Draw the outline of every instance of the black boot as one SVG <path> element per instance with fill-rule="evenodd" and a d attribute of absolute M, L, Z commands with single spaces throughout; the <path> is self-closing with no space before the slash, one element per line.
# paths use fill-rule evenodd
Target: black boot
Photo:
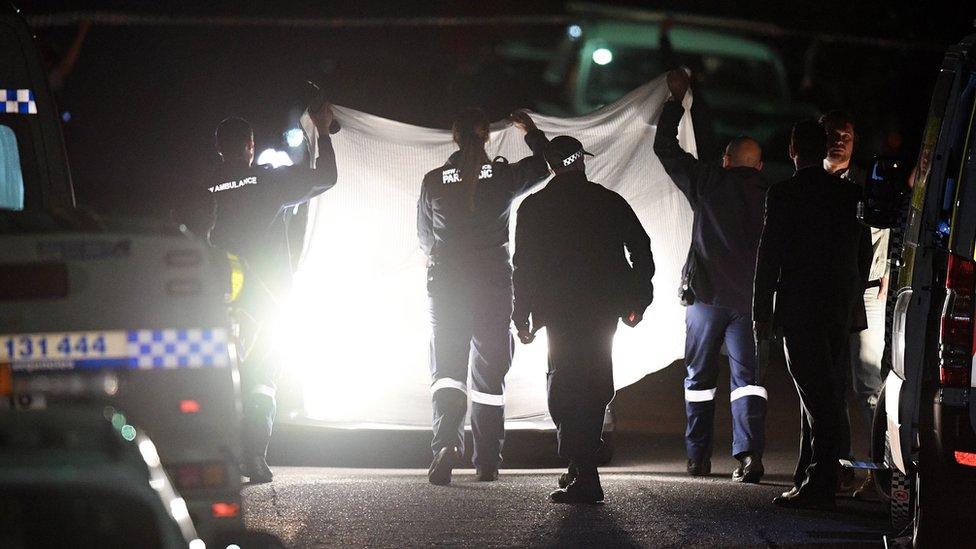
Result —
<path fill-rule="evenodd" d="M 561 474 L 558 480 L 558 486 L 561 488 L 565 488 L 569 486 L 577 478 L 578 474 L 578 466 L 572 461 L 570 461 L 568 469 L 566 473 Z"/>
<path fill-rule="evenodd" d="M 689 459 L 687 463 L 687 471 L 689 475 L 698 477 L 710 475 L 711 470 L 711 464 L 709 459 L 695 460 L 697 459 Z"/>
<path fill-rule="evenodd" d="M 760 455 L 749 453 L 743 453 L 738 458 L 740 465 L 732 472 L 732 480 L 736 482 L 741 482 L 758 484 L 764 475 L 764 468 Z"/>
<path fill-rule="evenodd" d="M 477 480 L 480 482 L 492 482 L 497 480 L 499 475 L 498 467 L 487 467 L 485 468 L 477 468 Z"/>
<path fill-rule="evenodd" d="M 450 484 L 452 475 L 452 469 L 460 464 L 461 458 L 458 450 L 454 447 L 444 447 L 435 456 L 430 466 L 428 473 L 428 479 L 431 484 L 444 486 Z"/>
<path fill-rule="evenodd" d="M 268 465 L 264 455 L 246 457 L 242 465 L 241 472 L 242 476 L 248 477 L 250 482 L 255 484 L 262 483 L 267 483 L 273 481 L 273 474 Z"/>
<path fill-rule="evenodd" d="M 598 503 L 604 501 L 604 494 L 596 467 L 584 469 L 580 468 L 576 477 L 567 487 L 552 492 L 548 498 L 554 503 L 567 503 L 571 504 L 584 503 Z"/>

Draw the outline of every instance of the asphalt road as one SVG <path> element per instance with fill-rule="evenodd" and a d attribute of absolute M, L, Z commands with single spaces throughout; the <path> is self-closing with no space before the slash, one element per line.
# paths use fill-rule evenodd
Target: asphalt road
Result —
<path fill-rule="evenodd" d="M 247 526 L 276 533 L 290 547 L 393 547 L 418 546 L 513 547 L 795 547 L 812 546 L 881 547 L 885 520 L 883 506 L 842 499 L 836 512 L 792 511 L 776 508 L 770 500 L 789 487 L 796 451 L 798 418 L 795 392 L 781 367 L 771 371 L 767 379 L 770 396 L 767 428 L 766 477 L 760 486 L 731 483 L 728 476 L 736 463 L 729 455 L 727 389 L 717 403 L 718 440 L 711 477 L 695 480 L 684 475 L 682 371 L 678 364 L 619 392 L 614 404 L 618 419 L 614 461 L 601 472 L 607 499 L 602 505 L 571 506 L 550 504 L 546 498 L 563 466 L 554 455 L 554 435 L 549 432 L 512 432 L 507 441 L 505 470 L 497 483 L 477 483 L 473 469 L 457 469 L 452 486 L 430 486 L 426 480 L 429 432 L 346 432 L 282 426 L 277 432 L 271 455 L 276 481 L 245 488 Z"/>

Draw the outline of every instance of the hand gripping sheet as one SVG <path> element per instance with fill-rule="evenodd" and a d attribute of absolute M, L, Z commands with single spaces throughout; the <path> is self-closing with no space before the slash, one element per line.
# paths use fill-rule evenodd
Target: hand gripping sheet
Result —
<path fill-rule="evenodd" d="M 333 137 L 339 172 L 338 186 L 312 201 L 304 260 L 298 274 L 280 344 L 289 368 L 302 379 L 307 418 L 330 425 L 353 427 L 385 425 L 407 428 L 429 428 L 431 415 L 428 361 L 429 329 L 425 259 L 416 238 L 416 204 L 424 173 L 442 165 L 455 148 L 449 131 L 417 127 L 337 106 L 334 110 L 344 129 Z M 627 386 L 683 356 L 684 313 L 677 296 L 681 269 L 690 242 L 691 210 L 652 151 L 656 120 L 668 93 L 663 75 L 603 109 L 575 119 L 532 115 L 549 139 L 563 133 L 578 138 L 595 156 L 587 159 L 588 178 L 620 193 L 632 205 L 650 236 L 656 265 L 655 300 L 636 330 L 620 325 L 614 345 L 615 387 Z M 546 398 L 547 344 L 544 329 L 532 345 L 516 344 L 514 364 L 506 379 L 506 417 L 531 425 L 548 425 Z M 520 130 L 503 121 L 493 125 L 488 156 L 501 155 L 514 162 L 530 154 Z M 688 113 L 679 126 L 679 139 L 686 150 L 696 152 Z"/>

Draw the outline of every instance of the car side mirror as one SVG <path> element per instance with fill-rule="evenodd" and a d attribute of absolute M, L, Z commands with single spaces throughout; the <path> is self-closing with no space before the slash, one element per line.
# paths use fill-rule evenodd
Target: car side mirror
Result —
<path fill-rule="evenodd" d="M 857 215 L 859 221 L 866 225 L 876 228 L 893 228 L 899 224 L 901 211 L 904 198 L 908 191 L 907 180 L 907 174 L 903 163 L 900 159 L 879 156 L 874 159 L 864 183 L 863 196 L 858 202 Z"/>

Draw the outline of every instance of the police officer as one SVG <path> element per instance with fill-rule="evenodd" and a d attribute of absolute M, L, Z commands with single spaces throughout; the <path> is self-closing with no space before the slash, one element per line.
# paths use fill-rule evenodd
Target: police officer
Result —
<path fill-rule="evenodd" d="M 510 211 L 513 201 L 549 174 L 543 155 L 547 139 L 525 112 L 514 113 L 510 118 L 515 125 L 526 132 L 525 139 L 533 155 L 511 165 L 504 157 L 490 159 L 484 149 L 489 137 L 489 124 L 484 112 L 474 109 L 462 112 L 454 121 L 453 136 L 459 150 L 452 154 L 445 165 L 428 173 L 424 178 L 418 203 L 418 237 L 422 248 L 429 258 L 428 285 L 433 333 L 430 345 L 431 388 L 433 404 L 433 458 L 428 477 L 432 485 L 450 484 L 452 469 L 460 464 L 463 453 L 464 425 L 468 395 L 468 370 L 470 362 L 473 377 L 471 422 L 474 441 L 474 462 L 480 482 L 497 480 L 504 434 L 504 378 L 511 365 L 514 346 L 509 324 L 512 310 L 512 275 L 508 246 Z"/>
<path fill-rule="evenodd" d="M 605 499 L 596 468 L 605 409 L 613 397 L 612 344 L 619 318 L 632 327 L 639 323 L 652 300 L 654 267 L 649 238 L 629 204 L 618 194 L 587 180 L 583 155 L 587 155 L 578 139 L 566 136 L 554 137 L 545 156 L 555 175 L 545 188 L 527 198 L 520 207 L 517 220 L 514 265 L 514 322 L 522 343 L 532 343 L 535 331 L 546 325 L 549 345 L 548 398 L 549 410 L 557 429 L 559 455 L 570 462 L 569 471 L 559 478 L 560 489 L 550 494 L 551 501 L 559 503 L 593 503 Z"/>
<path fill-rule="evenodd" d="M 320 109 L 309 114 L 317 134 L 319 156 L 314 167 L 296 166 L 268 169 L 253 166 L 255 144 L 251 124 L 240 118 L 228 118 L 219 124 L 215 133 L 215 145 L 221 161 L 207 188 L 209 198 L 215 202 L 215 221 L 210 234 L 211 242 L 217 247 L 239 256 L 248 266 L 240 302 L 245 317 L 256 325 L 243 343 L 246 350 L 241 375 L 244 410 L 244 458 L 242 474 L 254 482 L 270 482 L 273 476 L 265 460 L 276 409 L 275 391 L 280 368 L 272 349 L 273 333 L 280 305 L 290 291 L 292 280 L 292 266 L 285 217 L 293 206 L 302 204 L 334 186 L 337 179 L 337 169 L 329 132 L 333 119 L 331 106 L 324 104 Z"/>
<path fill-rule="evenodd" d="M 672 98 L 665 104 L 659 120 L 654 146 L 655 152 L 675 184 L 687 198 L 694 212 L 691 247 L 683 272 L 682 298 L 687 308 L 685 358 L 687 373 L 685 384 L 686 413 L 688 420 L 686 432 L 687 470 L 694 477 L 710 474 L 714 432 L 714 399 L 717 385 L 719 352 L 724 341 L 729 353 L 733 431 L 733 455 L 740 463 L 731 476 L 734 481 L 758 483 L 764 474 L 762 460 L 767 392 L 760 382 L 751 316 L 752 289 L 756 252 L 763 225 L 763 206 L 768 186 L 760 174 L 763 165 L 760 145 L 748 137 L 738 137 L 728 144 L 720 166 L 704 162 L 681 149 L 676 137 L 678 124 L 684 112 L 680 103 L 688 89 L 689 77 L 682 68 L 670 72 L 667 79 Z"/>

